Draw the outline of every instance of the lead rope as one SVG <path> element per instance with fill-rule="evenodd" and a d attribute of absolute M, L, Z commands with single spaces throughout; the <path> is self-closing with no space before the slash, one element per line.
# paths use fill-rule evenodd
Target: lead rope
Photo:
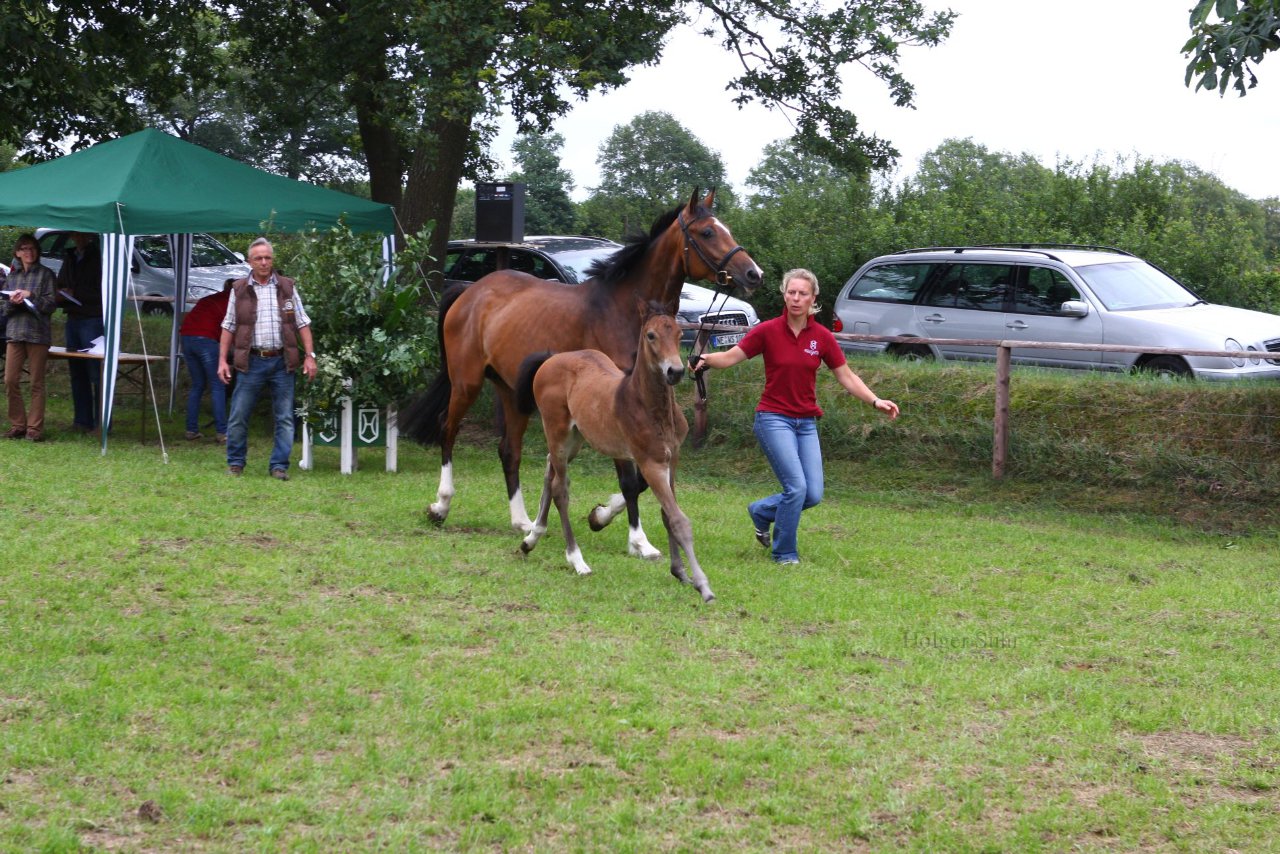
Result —
<path fill-rule="evenodd" d="M 686 223 L 682 211 L 677 214 L 677 220 L 684 237 L 684 249 L 686 254 L 691 246 L 707 268 L 713 270 L 716 276 L 716 294 L 724 299 L 727 305 L 728 290 L 732 285 L 732 278 L 725 269 L 730 259 L 739 252 L 745 251 L 739 244 L 728 251 L 718 264 L 714 264 L 702 248 L 693 238 L 689 231 L 690 227 L 702 217 L 695 218 Z M 690 363 L 695 366 L 694 376 L 700 402 L 705 402 L 707 398 L 704 375 L 705 369 L 699 371 L 696 366 L 702 361 L 706 344 L 703 335 L 706 323 L 706 316 L 715 312 L 715 297 L 713 297 L 709 311 L 704 313 L 700 319 L 698 335 L 695 339 L 695 348 L 700 340 L 704 340 L 701 348 L 690 356 Z M 726 290 L 722 293 L 718 290 L 721 286 Z M 685 269 L 688 273 L 688 263 L 686 259 Z"/>
<path fill-rule="evenodd" d="M 716 299 L 720 298 L 727 306 L 728 293 L 716 290 L 707 312 L 704 312 L 700 318 L 698 331 L 694 344 L 695 351 L 691 353 L 690 362 L 694 367 L 694 378 L 699 402 L 706 402 L 708 398 L 705 381 L 705 368 L 698 367 L 703 359 L 703 354 L 710 339 L 705 333 L 707 317 L 716 313 Z"/>

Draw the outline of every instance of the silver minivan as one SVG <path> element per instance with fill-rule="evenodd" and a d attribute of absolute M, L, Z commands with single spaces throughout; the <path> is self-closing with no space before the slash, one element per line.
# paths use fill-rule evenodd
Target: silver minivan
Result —
<path fill-rule="evenodd" d="M 176 288 L 173 270 L 173 262 L 167 235 L 142 235 L 134 238 L 129 298 L 139 300 L 143 312 L 151 314 L 172 314 Z M 200 298 L 221 291 L 225 279 L 247 277 L 251 272 L 242 255 L 235 253 L 208 234 L 193 234 L 186 310 L 190 309 Z M 65 254 L 74 250 L 73 231 L 43 228 L 37 230 L 35 235 L 41 247 L 42 262 L 56 273 L 60 268 Z"/>
<path fill-rule="evenodd" d="M 1280 378 L 1280 359 L 1262 358 L 1268 352 L 1280 354 L 1280 316 L 1207 303 L 1157 267 L 1129 253 L 1109 248 L 1031 244 L 1014 246 L 937 247 L 908 250 L 876 258 L 863 265 L 841 289 L 834 306 L 836 332 L 949 340 L 938 343 L 900 343 L 840 341 L 845 350 L 883 352 L 909 358 L 995 360 L 995 347 L 958 342 L 978 340 L 1102 344 L 1171 349 L 1256 351 L 1259 356 L 1238 358 L 1047 348 L 1011 349 L 1014 363 L 1118 371 L 1143 370 L 1165 375 L 1215 379 L 1251 377 Z"/>

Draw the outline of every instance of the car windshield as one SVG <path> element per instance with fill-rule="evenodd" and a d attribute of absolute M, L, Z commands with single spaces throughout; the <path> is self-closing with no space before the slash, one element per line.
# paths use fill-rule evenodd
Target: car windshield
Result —
<path fill-rule="evenodd" d="M 232 253 L 208 235 L 199 234 L 193 235 L 191 253 L 191 267 L 206 267 L 232 265 L 242 263 Z M 135 238 L 135 248 L 149 268 L 170 269 L 174 266 L 167 236 L 149 235 Z"/>
<path fill-rule="evenodd" d="M 571 278 L 573 283 L 582 283 L 588 279 L 587 270 L 595 260 L 606 259 L 621 247 L 615 246 L 606 246 L 554 253 L 554 259 L 565 271 Z"/>
<path fill-rule="evenodd" d="M 1123 262 L 1080 266 L 1075 268 L 1106 308 L 1111 311 L 1141 310 L 1187 306 L 1199 302 L 1199 298 L 1158 269 L 1142 261 Z"/>

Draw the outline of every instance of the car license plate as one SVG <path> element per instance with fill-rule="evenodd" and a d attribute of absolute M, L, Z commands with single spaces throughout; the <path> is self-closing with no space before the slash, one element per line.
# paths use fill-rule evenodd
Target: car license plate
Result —
<path fill-rule="evenodd" d="M 728 347 L 739 343 L 746 333 L 728 333 L 712 336 L 712 346 L 717 347 Z"/>

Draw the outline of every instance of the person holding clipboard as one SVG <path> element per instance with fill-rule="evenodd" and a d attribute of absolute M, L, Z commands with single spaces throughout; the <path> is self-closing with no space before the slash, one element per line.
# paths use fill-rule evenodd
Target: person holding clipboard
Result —
<path fill-rule="evenodd" d="M 7 337 L 4 379 L 8 401 L 8 411 L 11 427 L 5 436 L 11 439 L 26 439 L 37 442 L 42 441 L 46 398 L 45 381 L 48 352 L 51 342 L 51 316 L 55 307 L 54 295 L 55 277 L 51 270 L 40 263 L 40 248 L 33 234 L 23 234 L 17 240 L 14 254 L 17 262 L 7 278 L 3 310 L 7 317 L 6 333 Z M 29 371 L 31 391 L 30 409 L 24 405 L 21 386 L 24 367 Z"/>

